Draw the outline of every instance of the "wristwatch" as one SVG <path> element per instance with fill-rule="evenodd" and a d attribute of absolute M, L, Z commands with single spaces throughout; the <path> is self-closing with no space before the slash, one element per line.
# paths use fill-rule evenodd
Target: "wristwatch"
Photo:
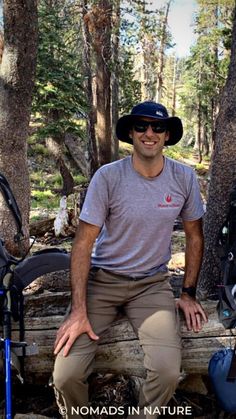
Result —
<path fill-rule="evenodd" d="M 182 287 L 182 293 L 185 293 L 189 295 L 190 297 L 195 298 L 196 296 L 196 288 L 195 286 L 192 286 L 188 287 Z"/>

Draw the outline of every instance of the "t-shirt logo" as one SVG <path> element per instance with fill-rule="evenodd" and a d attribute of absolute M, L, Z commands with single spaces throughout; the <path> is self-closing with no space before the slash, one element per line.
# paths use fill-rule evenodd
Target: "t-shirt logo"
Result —
<path fill-rule="evenodd" d="M 158 204 L 158 207 L 161 208 L 179 208 L 180 206 L 180 204 L 176 202 L 175 201 L 174 197 L 169 193 L 166 193 L 163 198 L 162 202 Z"/>
<path fill-rule="evenodd" d="M 172 199 L 172 198 L 170 194 L 166 194 L 164 198 L 166 203 L 171 203 Z"/>

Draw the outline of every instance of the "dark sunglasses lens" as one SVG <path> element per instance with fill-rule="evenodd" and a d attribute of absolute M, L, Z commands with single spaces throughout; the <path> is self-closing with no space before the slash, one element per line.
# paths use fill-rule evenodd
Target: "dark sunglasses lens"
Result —
<path fill-rule="evenodd" d="M 166 125 L 161 123 L 156 124 L 154 123 L 152 124 L 151 125 L 153 132 L 158 133 L 162 133 L 166 131 Z"/>
<path fill-rule="evenodd" d="M 150 125 L 153 131 L 153 132 L 158 133 L 162 133 L 166 131 L 166 124 L 161 122 L 155 122 L 151 123 L 143 121 L 143 122 L 136 123 L 133 127 L 136 132 L 144 132 L 148 129 L 149 125 Z"/>
<path fill-rule="evenodd" d="M 144 132 L 148 129 L 148 125 L 150 124 L 144 122 L 140 122 L 140 123 L 133 124 L 135 125 L 133 127 L 136 132 Z"/>

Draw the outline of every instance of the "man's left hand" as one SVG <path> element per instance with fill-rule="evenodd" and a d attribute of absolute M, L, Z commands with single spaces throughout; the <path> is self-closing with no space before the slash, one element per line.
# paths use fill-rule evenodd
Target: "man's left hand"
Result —
<path fill-rule="evenodd" d="M 203 309 L 201 305 L 196 299 L 191 297 L 187 294 L 182 293 L 180 298 L 179 298 L 176 303 L 178 309 L 179 308 L 184 312 L 185 318 L 187 324 L 187 328 L 190 332 L 192 330 L 195 332 L 199 332 L 202 328 L 203 324 L 207 322 L 208 321 L 207 316 Z"/>

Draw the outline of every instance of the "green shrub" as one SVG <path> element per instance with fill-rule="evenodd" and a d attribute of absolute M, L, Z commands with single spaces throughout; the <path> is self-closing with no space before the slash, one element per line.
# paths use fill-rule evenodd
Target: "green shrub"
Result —
<path fill-rule="evenodd" d="M 31 206 L 32 208 L 36 208 L 40 207 L 49 209 L 58 208 L 59 206 L 59 200 L 58 196 L 57 196 L 51 192 L 51 190 L 46 189 L 42 191 L 36 190 L 32 190 L 31 195 Z"/>
<path fill-rule="evenodd" d="M 42 144 L 38 143 L 34 145 L 33 148 L 34 153 L 39 155 L 48 156 L 50 155 L 50 153 L 48 149 Z"/>
<path fill-rule="evenodd" d="M 176 160 L 178 160 L 180 161 L 184 159 L 188 159 L 192 157 L 193 153 L 193 149 L 190 147 L 184 147 L 180 145 L 173 145 L 175 146 L 167 147 L 165 148 L 164 153 L 166 156 Z"/>
<path fill-rule="evenodd" d="M 83 186 L 83 185 L 88 183 L 88 179 L 85 176 L 81 175 L 77 175 L 73 176 L 73 177 L 76 185 L 80 185 Z"/>

